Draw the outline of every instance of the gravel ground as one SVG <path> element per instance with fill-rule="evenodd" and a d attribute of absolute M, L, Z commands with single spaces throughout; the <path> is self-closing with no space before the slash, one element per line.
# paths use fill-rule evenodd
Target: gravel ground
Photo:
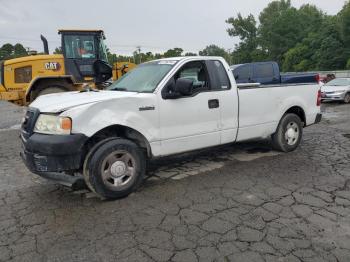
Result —
<path fill-rule="evenodd" d="M 326 116 L 322 123 L 305 129 L 304 140 L 297 151 L 287 154 L 270 151 L 268 142 L 231 145 L 156 161 L 151 164 L 149 177 L 138 191 L 127 198 L 116 201 L 104 201 L 87 192 L 74 192 L 44 180 L 28 172 L 19 157 L 20 146 L 18 126 L 23 113 L 23 108 L 0 102 L 0 261 L 187 261 L 269 261 L 319 261 L 350 262 L 350 105 L 326 104 L 323 109 Z"/>

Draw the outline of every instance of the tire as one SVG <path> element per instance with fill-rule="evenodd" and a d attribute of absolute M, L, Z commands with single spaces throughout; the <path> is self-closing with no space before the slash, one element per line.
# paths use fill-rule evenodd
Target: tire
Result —
<path fill-rule="evenodd" d="M 111 138 L 105 139 L 97 143 L 90 149 L 85 158 L 83 165 L 83 175 L 85 182 L 87 186 L 92 192 L 96 193 L 90 182 L 89 175 L 88 163 L 89 163 L 91 158 L 98 148 L 107 142 L 111 141 L 112 140 L 117 139 L 117 137 L 113 137 L 115 138 Z"/>
<path fill-rule="evenodd" d="M 350 93 L 347 93 L 344 98 L 344 102 L 345 104 L 349 104 L 350 102 Z"/>
<path fill-rule="evenodd" d="M 48 94 L 59 93 L 68 91 L 65 87 L 57 85 L 53 86 L 48 86 L 39 88 L 39 89 L 31 94 L 31 102 L 33 101 L 40 96 Z"/>
<path fill-rule="evenodd" d="M 145 175 L 146 169 L 146 158 L 142 149 L 140 148 L 132 141 L 120 138 L 118 138 L 108 141 L 106 141 L 98 147 L 88 156 L 85 173 L 88 177 L 88 186 L 90 185 L 94 192 L 104 198 L 111 199 L 116 199 L 125 197 L 136 190 L 141 183 Z"/>
<path fill-rule="evenodd" d="M 278 126 L 276 133 L 272 135 L 272 142 L 273 148 L 279 151 L 286 152 L 291 152 L 297 149 L 301 141 L 303 133 L 303 129 L 302 122 L 298 115 L 290 113 L 283 116 Z"/>

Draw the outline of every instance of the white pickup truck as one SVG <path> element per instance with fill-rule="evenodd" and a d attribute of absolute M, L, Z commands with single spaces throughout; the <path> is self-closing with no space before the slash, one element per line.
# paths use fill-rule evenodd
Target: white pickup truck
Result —
<path fill-rule="evenodd" d="M 178 57 L 180 58 L 162 59 L 142 64 L 114 83 L 105 91 L 89 90 L 41 96 L 30 105 L 22 125 L 21 137 L 23 144 L 22 157 L 28 168 L 34 173 L 67 185 L 82 173 L 89 188 L 105 198 L 119 198 L 128 195 L 139 186 L 146 172 L 147 160 L 194 150 L 235 142 L 272 137 L 272 143 L 275 149 L 285 152 L 293 151 L 297 148 L 301 140 L 304 127 L 317 123 L 321 120 L 320 107 L 320 87 L 316 84 L 270 85 L 244 84 L 238 87 L 228 64 L 221 57 Z"/>

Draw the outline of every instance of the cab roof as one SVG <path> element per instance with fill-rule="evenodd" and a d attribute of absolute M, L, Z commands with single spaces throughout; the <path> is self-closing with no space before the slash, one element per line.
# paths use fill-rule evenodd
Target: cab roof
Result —
<path fill-rule="evenodd" d="M 90 34 L 88 33 L 98 34 L 102 35 L 102 38 L 105 39 L 106 39 L 105 35 L 103 30 L 95 29 L 59 29 L 58 32 L 58 34 L 66 33 L 71 34 Z"/>
<path fill-rule="evenodd" d="M 104 31 L 103 30 L 95 29 L 60 29 L 59 28 L 58 33 L 67 32 L 73 32 L 71 33 L 78 32 L 91 32 L 100 33 L 104 33 Z"/>

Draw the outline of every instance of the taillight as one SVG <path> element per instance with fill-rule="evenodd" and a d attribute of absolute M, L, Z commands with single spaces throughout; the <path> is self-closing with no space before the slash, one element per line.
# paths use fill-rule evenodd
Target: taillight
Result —
<path fill-rule="evenodd" d="M 319 83 L 321 79 L 320 80 L 320 76 L 321 75 L 317 74 L 315 76 L 315 80 L 318 84 Z"/>
<path fill-rule="evenodd" d="M 321 90 L 318 90 L 317 99 L 317 106 L 321 106 Z"/>

